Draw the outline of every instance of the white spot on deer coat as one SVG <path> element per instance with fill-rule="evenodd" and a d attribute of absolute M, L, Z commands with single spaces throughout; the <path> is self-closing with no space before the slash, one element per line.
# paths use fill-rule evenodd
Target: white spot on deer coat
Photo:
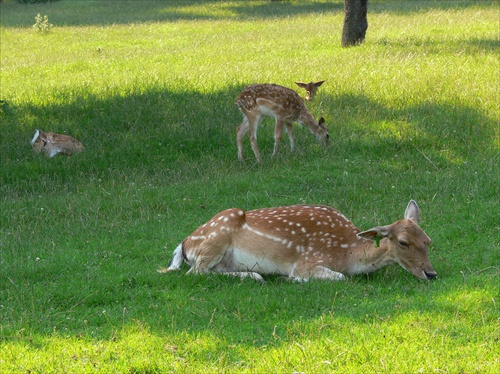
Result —
<path fill-rule="evenodd" d="M 190 239 L 194 241 L 201 240 L 205 240 L 207 237 L 205 235 L 202 235 L 198 236 L 190 236 Z"/>

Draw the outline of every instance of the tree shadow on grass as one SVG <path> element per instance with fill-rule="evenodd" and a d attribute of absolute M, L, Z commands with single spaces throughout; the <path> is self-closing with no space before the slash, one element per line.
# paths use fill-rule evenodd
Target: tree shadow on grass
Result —
<path fill-rule="evenodd" d="M 495 53 L 500 48 L 500 41 L 495 39 L 480 39 L 472 37 L 470 40 L 458 40 L 446 41 L 446 45 L 452 50 L 470 55 Z M 371 42 L 389 48 L 425 48 L 426 53 L 441 54 L 444 41 L 437 42 L 430 39 L 432 38 L 411 37 L 403 39 L 392 39 L 384 38 L 377 41 L 375 40 Z"/>
<path fill-rule="evenodd" d="M 1 23 L 3 27 L 32 27 L 36 12 L 47 14 L 51 23 L 57 26 L 78 26 L 128 24 L 147 22 L 170 22 L 190 20 L 194 21 L 211 20 L 232 20 L 267 19 L 330 13 L 343 13 L 344 9 L 343 1 L 327 1 L 319 2 L 297 1 L 253 1 L 223 2 L 211 0 L 185 1 L 162 1 L 120 2 L 116 1 L 88 2 L 80 1 L 76 2 L 56 2 L 49 4 L 21 5 L 14 2 L 0 3 L 2 11 Z M 452 9 L 464 9 L 476 6 L 490 6 L 494 5 L 483 1 L 415 1 L 407 2 L 385 1 L 375 1 L 369 4 L 369 14 L 389 12 L 406 14 L 437 9 L 445 10 Z"/>
<path fill-rule="evenodd" d="M 31 27 L 34 20 L 19 16 L 19 11 L 26 11 L 26 13 L 41 12 L 48 15 L 50 22 L 57 26 L 76 26 L 128 24 L 148 22 L 204 21 L 257 19 L 268 19 L 329 12 L 343 12 L 343 2 L 303 2 L 293 3 L 286 1 L 257 1 L 223 2 L 211 0 L 207 1 L 157 1 L 123 2 L 110 1 L 96 2 L 75 2 L 75 4 L 55 3 L 36 6 L 21 6 L 17 4 L 2 4 L 2 27 Z"/>
<path fill-rule="evenodd" d="M 241 119 L 232 101 L 236 94 L 233 88 L 233 93 L 225 92 L 206 94 L 195 92 L 171 92 L 167 90 L 155 90 L 145 93 L 114 97 L 104 100 L 92 95 L 81 96 L 70 94 L 74 99 L 67 104 L 43 106 L 28 104 L 18 107 L 11 106 L 10 115 L 3 115 L 4 141 L 6 145 L 0 152 L 4 166 L 1 175 L 6 185 L 21 177 L 24 178 L 30 175 L 31 183 L 37 178 L 29 171 L 22 172 L 23 164 L 31 170 L 33 164 L 41 165 L 44 171 L 60 167 L 66 162 L 86 173 L 99 173 L 109 169 L 120 170 L 167 168 L 178 160 L 195 160 L 210 156 L 215 157 L 224 154 L 229 146 L 233 146 L 232 140 L 237 124 Z M 36 129 L 71 135 L 80 140 L 86 148 L 83 154 L 65 158 L 59 156 L 50 160 L 34 155 L 31 151 L 29 143 Z"/>
<path fill-rule="evenodd" d="M 82 174 L 105 172 L 109 170 L 157 170 L 166 168 L 181 169 L 216 159 L 224 163 L 236 160 L 235 132 L 243 117 L 233 103 L 242 86 L 232 86 L 218 92 L 206 93 L 188 91 L 176 92 L 156 88 L 144 93 L 113 97 L 104 100 L 92 95 L 79 96 L 75 94 L 67 94 L 74 100 L 62 105 L 37 106 L 30 104 L 10 109 L 11 114 L 2 113 L 4 145 L 0 151 L 3 167 L 0 175 L 4 186 L 21 182 L 29 176 L 30 185 L 38 178 L 35 170 L 48 170 L 61 167 L 60 156 L 50 161 L 33 155 L 29 143 L 36 129 L 68 134 L 77 137 L 86 147 L 84 154 L 71 157 L 68 163 Z M 406 154 L 410 157 L 425 157 L 436 168 L 445 167 L 451 163 L 467 161 L 472 154 L 494 150 L 495 128 L 493 120 L 474 108 L 448 103 L 425 103 L 398 108 L 374 102 L 363 96 L 349 94 L 335 97 L 322 95 L 320 113 L 312 113 L 326 117 L 331 136 L 331 144 L 327 153 L 332 162 L 337 158 L 350 158 L 356 155 L 373 159 L 383 159 L 395 154 Z M 259 129 L 259 145 L 266 159 L 273 143 L 274 121 L 268 118 Z M 305 127 L 297 126 L 296 142 L 299 152 L 315 142 Z M 246 158 L 253 163 L 253 153 L 246 138 L 244 144 Z M 282 152 L 289 152 L 285 137 Z M 474 148 L 481 143 L 481 149 Z"/>

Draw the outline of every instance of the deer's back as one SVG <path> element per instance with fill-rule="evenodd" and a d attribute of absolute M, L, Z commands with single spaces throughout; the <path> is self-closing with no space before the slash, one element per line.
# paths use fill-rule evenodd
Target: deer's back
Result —
<path fill-rule="evenodd" d="M 296 109 L 301 110 L 304 104 L 301 98 L 294 90 L 275 84 L 255 84 L 247 86 L 243 89 L 236 99 L 235 103 L 242 111 L 254 109 L 258 104 L 257 99 L 263 99 L 285 108 L 288 107 L 292 107 Z"/>
<path fill-rule="evenodd" d="M 351 244 L 360 240 L 355 236 L 360 230 L 349 220 L 341 213 L 337 210 L 328 206 L 318 205 L 294 205 L 282 207 L 260 209 L 246 212 L 246 221 L 247 225 L 260 232 L 280 238 L 292 241 L 294 245 L 303 246 L 315 245 L 325 248 L 332 248 L 336 247 L 343 248 L 343 244 Z"/>

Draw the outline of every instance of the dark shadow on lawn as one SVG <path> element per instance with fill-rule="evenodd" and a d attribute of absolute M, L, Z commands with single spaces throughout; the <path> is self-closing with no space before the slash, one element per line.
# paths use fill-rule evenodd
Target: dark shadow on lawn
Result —
<path fill-rule="evenodd" d="M 94 1 L 57 2 L 45 4 L 37 4 L 21 5 L 14 2 L 0 3 L 1 15 L 1 26 L 6 27 L 32 27 L 37 12 L 48 15 L 50 22 L 57 26 L 70 26 L 128 24 L 147 22 L 173 22 L 183 20 L 238 20 L 284 18 L 300 15 L 332 13 L 344 13 L 344 1 L 305 2 L 273 1 L 242 1 L 225 4 L 215 0 L 198 1 L 178 0 L 169 1 L 102 1 L 98 2 Z M 386 12 L 406 14 L 437 9 L 445 10 L 450 9 L 464 9 L 474 6 L 490 7 L 493 3 L 483 1 L 409 1 L 405 2 L 393 1 L 373 1 L 369 6 L 369 15 Z M 207 7 L 210 11 L 197 11 L 196 7 Z"/>
<path fill-rule="evenodd" d="M 2 11 L 1 25 L 5 27 L 32 27 L 34 19 L 19 16 L 19 11 L 28 14 L 40 12 L 49 16 L 50 22 L 57 26 L 70 26 L 128 24 L 147 22 L 168 22 L 185 21 L 224 20 L 268 19 L 329 12 L 343 12 L 343 1 L 316 3 L 307 2 L 291 3 L 287 1 L 245 1 L 226 3 L 215 0 L 207 1 L 200 0 L 196 1 L 179 0 L 175 1 L 134 1 L 120 2 L 116 1 L 88 2 L 81 1 L 70 4 L 63 2 L 57 2 L 50 4 L 38 5 L 0 4 Z"/>
<path fill-rule="evenodd" d="M 384 38 L 373 42 L 376 44 L 389 48 L 419 48 L 421 47 L 425 48 L 426 53 L 442 54 L 443 44 L 459 53 L 464 53 L 472 55 L 479 53 L 493 53 L 498 52 L 500 45 L 500 41 L 495 39 L 484 39 L 472 38 L 469 40 L 463 39 L 465 40 L 441 41 L 437 42 L 434 40 L 428 40 L 424 37 L 420 37 L 416 38 L 394 39 L 388 39 Z"/>
<path fill-rule="evenodd" d="M 140 94 L 113 97 L 104 101 L 92 95 L 80 96 L 76 93 L 61 92 L 61 95 L 75 98 L 66 105 L 37 106 L 28 104 L 20 107 L 10 106 L 9 114 L 1 113 L 3 125 L 3 146 L 0 151 L 3 166 L 0 175 L 3 186 L 31 184 L 39 177 L 34 170 L 41 172 L 59 167 L 62 161 L 47 160 L 33 154 L 29 143 L 36 129 L 68 134 L 77 137 L 86 147 L 86 153 L 71 158 L 70 163 L 84 175 L 88 173 L 105 173 L 108 169 L 139 170 L 182 169 L 188 164 L 197 164 L 206 159 L 216 159 L 223 163 L 236 161 L 236 149 L 235 132 L 243 117 L 233 103 L 242 86 L 233 86 L 216 93 L 184 92 L 172 92 L 161 88 Z M 493 148 L 494 134 L 493 120 L 473 108 L 449 103 L 428 103 L 397 109 L 374 102 L 364 96 L 352 95 L 331 96 L 321 95 L 321 113 L 312 113 L 318 117 L 322 115 L 326 118 L 332 139 L 329 154 L 332 159 L 352 158 L 357 153 L 381 160 L 396 153 L 428 158 L 435 168 L 448 166 L 450 154 L 441 152 L 448 149 L 456 157 L 466 160 L 473 154 Z M 275 123 L 267 118 L 259 130 L 259 146 L 265 158 L 271 155 Z M 317 144 L 306 128 L 298 126 L 296 137 L 298 151 L 307 155 L 308 144 Z M 394 136 L 378 128 L 387 123 L 397 127 L 400 123 L 411 128 L 412 138 Z M 255 160 L 248 141 L 244 139 L 245 157 L 252 164 Z M 281 153 L 289 152 L 288 142 L 285 136 Z M 482 149 L 473 149 L 478 144 L 482 144 Z"/>

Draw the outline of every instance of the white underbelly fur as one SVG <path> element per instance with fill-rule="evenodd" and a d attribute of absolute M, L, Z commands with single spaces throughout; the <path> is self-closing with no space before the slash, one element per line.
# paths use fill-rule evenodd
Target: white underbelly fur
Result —
<path fill-rule="evenodd" d="M 271 109 L 267 108 L 266 106 L 260 105 L 259 107 L 259 111 L 263 114 L 261 115 L 266 115 L 271 117 L 276 118 L 276 116 L 275 112 Z"/>
<path fill-rule="evenodd" d="M 233 248 L 233 263 L 237 271 L 249 271 L 256 272 L 262 274 L 289 274 L 285 269 L 280 269 L 275 263 L 264 257 L 257 257 L 246 251 L 237 248 Z"/>

